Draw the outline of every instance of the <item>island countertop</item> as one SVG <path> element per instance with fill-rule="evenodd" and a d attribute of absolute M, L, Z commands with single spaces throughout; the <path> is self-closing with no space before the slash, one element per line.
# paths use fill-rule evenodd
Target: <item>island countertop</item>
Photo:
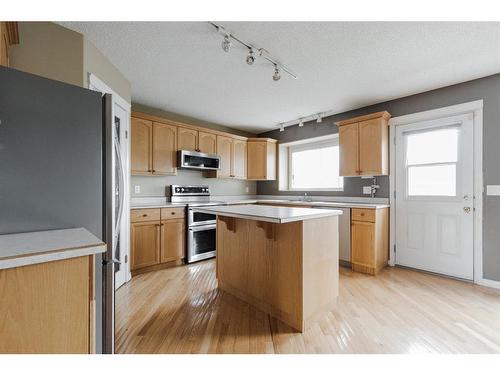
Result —
<path fill-rule="evenodd" d="M 69 229 L 53 230 L 13 234 L 0 235 L 0 270 L 10 268 L 59 260 L 102 253 L 106 250 L 106 245 L 99 239 L 82 227 Z"/>
<path fill-rule="evenodd" d="M 330 209 L 304 208 L 275 206 L 255 205 L 233 205 L 229 206 L 214 206 L 196 207 L 196 211 L 199 212 L 224 216 L 281 224 L 293 222 L 341 215 L 343 211 Z"/>

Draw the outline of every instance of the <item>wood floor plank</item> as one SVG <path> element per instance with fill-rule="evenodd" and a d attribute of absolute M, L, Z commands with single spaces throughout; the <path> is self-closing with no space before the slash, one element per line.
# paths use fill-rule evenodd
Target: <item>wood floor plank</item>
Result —
<path fill-rule="evenodd" d="M 456 280 L 402 268 L 386 268 L 376 277 L 353 272 L 345 267 L 340 270 L 340 292 L 337 306 L 302 334 L 231 295 L 218 290 L 215 275 L 215 262 L 211 260 L 190 265 L 156 271 L 136 276 L 116 292 L 116 352 L 121 353 L 500 353 L 500 291 Z"/>

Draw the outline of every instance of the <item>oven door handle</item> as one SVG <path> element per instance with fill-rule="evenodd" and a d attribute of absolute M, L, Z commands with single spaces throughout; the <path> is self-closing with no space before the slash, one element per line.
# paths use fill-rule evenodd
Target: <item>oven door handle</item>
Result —
<path fill-rule="evenodd" d="M 194 232 L 202 231 L 207 230 L 216 229 L 216 224 L 212 224 L 208 225 L 203 225 L 199 226 L 189 227 L 189 231 Z"/>

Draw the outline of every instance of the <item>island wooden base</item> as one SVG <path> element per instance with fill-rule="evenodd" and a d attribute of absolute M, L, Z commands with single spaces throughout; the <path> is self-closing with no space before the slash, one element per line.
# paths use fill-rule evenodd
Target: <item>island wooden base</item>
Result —
<path fill-rule="evenodd" d="M 301 332 L 307 329 L 308 325 L 319 317 L 323 316 L 335 305 L 338 294 L 339 267 L 338 262 L 338 220 L 337 216 L 280 224 L 237 218 L 218 216 L 217 223 L 217 259 L 216 257 L 218 287 L 279 319 Z"/>

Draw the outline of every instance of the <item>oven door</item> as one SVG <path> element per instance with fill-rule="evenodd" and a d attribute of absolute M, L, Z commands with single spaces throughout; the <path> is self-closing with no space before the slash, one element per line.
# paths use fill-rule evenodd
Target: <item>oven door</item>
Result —
<path fill-rule="evenodd" d="M 188 263 L 210 258 L 215 257 L 216 253 L 216 224 L 211 224 L 209 225 L 205 225 L 190 227 L 188 229 L 188 239 L 187 258 Z"/>
<path fill-rule="evenodd" d="M 215 224 L 216 222 L 216 215 L 214 214 L 210 214 L 199 212 L 197 212 L 195 208 L 190 208 L 188 211 L 188 226 L 195 226 L 208 225 Z"/>

